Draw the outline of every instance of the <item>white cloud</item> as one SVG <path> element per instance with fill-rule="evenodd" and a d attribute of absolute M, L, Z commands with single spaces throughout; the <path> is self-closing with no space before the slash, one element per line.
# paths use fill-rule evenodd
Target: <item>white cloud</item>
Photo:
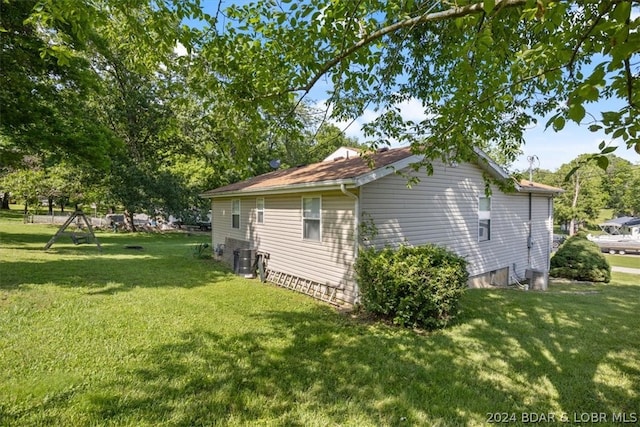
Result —
<path fill-rule="evenodd" d="M 371 108 L 367 108 L 360 117 L 351 121 L 340 121 L 333 119 L 327 120 L 342 130 L 347 137 L 353 137 L 357 139 L 361 142 L 365 142 L 367 139 L 364 135 L 362 128 L 365 124 L 370 123 L 380 116 L 385 111 L 377 111 Z M 425 120 L 427 116 L 424 111 L 421 101 L 415 98 L 413 98 L 394 105 L 400 109 L 403 120 L 408 120 L 418 122 Z M 316 107 L 322 110 L 327 108 L 324 100 L 317 103 Z M 391 141 L 392 146 L 398 146 L 397 141 Z M 329 117 L 331 112 L 331 107 L 329 107 Z"/>
<path fill-rule="evenodd" d="M 412 98 L 401 103 L 395 105 L 401 109 L 402 117 L 406 120 L 410 120 L 415 122 L 419 122 L 425 120 L 427 116 L 424 111 L 424 107 L 421 101 L 416 98 Z"/>
<path fill-rule="evenodd" d="M 179 57 L 187 56 L 188 54 L 188 52 L 185 46 L 179 42 L 177 42 L 175 47 L 174 48 L 174 53 Z"/>

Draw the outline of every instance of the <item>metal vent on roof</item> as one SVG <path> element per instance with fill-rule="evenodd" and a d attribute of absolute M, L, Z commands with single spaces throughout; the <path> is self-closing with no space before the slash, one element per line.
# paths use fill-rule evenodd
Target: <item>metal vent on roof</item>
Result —
<path fill-rule="evenodd" d="M 281 160 L 279 159 L 274 159 L 270 161 L 269 164 L 272 169 L 277 169 L 279 168 L 281 164 Z"/>

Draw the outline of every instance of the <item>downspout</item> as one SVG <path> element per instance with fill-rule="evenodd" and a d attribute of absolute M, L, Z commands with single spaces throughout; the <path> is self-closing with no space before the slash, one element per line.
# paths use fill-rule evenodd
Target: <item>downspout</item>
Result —
<path fill-rule="evenodd" d="M 215 213 L 214 206 L 214 200 L 212 197 L 210 201 L 211 217 L 211 237 L 210 235 L 211 241 L 211 248 L 215 251 L 216 247 L 215 243 L 214 226 L 214 211 Z M 215 252 L 214 255 L 214 259 L 217 254 Z"/>
<path fill-rule="evenodd" d="M 554 225 L 553 216 L 553 212 L 554 206 L 553 201 L 554 201 L 553 197 L 549 197 L 548 200 L 548 220 L 547 220 L 550 225 L 548 240 L 549 244 L 547 250 L 547 259 L 546 272 L 550 271 L 550 260 L 551 256 L 550 256 L 553 246 L 553 229 Z"/>
<path fill-rule="evenodd" d="M 359 235 L 360 205 L 358 196 L 348 191 L 347 190 L 345 184 L 341 184 L 340 189 L 343 194 L 350 198 L 354 200 L 354 246 L 353 250 L 354 256 L 354 261 L 357 260 L 359 251 Z M 359 289 L 357 281 L 354 281 L 354 287 L 355 297 L 354 304 L 357 304 L 359 301 Z"/>
<path fill-rule="evenodd" d="M 532 193 L 530 192 L 528 193 L 529 197 L 528 222 L 528 229 L 529 227 L 527 240 L 528 256 L 528 267 L 531 268 L 531 253 L 533 244 L 532 227 Z"/>

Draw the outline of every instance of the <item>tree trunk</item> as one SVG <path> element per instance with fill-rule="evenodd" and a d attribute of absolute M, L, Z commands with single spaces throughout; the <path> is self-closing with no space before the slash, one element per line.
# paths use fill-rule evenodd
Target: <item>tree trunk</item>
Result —
<path fill-rule="evenodd" d="M 128 210 L 124 210 L 124 224 L 126 229 L 130 231 L 135 232 L 136 230 L 133 218 L 133 213 Z"/>
<path fill-rule="evenodd" d="M 4 209 L 8 210 L 9 208 L 9 200 L 10 196 L 8 192 L 4 192 L 3 194 L 2 201 L 0 207 L 0 209 Z"/>
<path fill-rule="evenodd" d="M 576 213 L 575 215 L 579 195 L 580 189 L 580 183 L 579 174 L 575 172 L 574 179 L 574 191 L 571 208 L 572 208 L 572 217 L 570 223 L 570 228 L 569 232 L 570 236 L 576 235 L 577 228 Z"/>
<path fill-rule="evenodd" d="M 50 196 L 48 198 L 48 215 L 53 216 L 53 198 L 54 197 Z"/>

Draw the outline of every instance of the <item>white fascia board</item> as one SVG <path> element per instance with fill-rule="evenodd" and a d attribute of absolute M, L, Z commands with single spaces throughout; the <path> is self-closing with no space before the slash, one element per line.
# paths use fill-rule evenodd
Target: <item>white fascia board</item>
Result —
<path fill-rule="evenodd" d="M 359 187 L 366 184 L 384 177 L 403 169 L 415 163 L 418 163 L 422 160 L 423 156 L 419 155 L 412 155 L 396 162 L 380 168 L 371 171 L 354 179 L 355 187 Z"/>
<path fill-rule="evenodd" d="M 517 183 L 515 183 L 515 188 L 517 192 L 524 193 L 546 194 L 551 195 L 558 195 L 564 193 L 564 190 L 559 191 L 541 188 L 523 186 Z"/>
<path fill-rule="evenodd" d="M 285 194 L 306 192 L 315 191 L 323 191 L 340 190 L 343 184 L 346 188 L 355 188 L 354 181 L 353 179 L 347 179 L 345 180 L 336 180 L 316 182 L 305 183 L 282 186 L 266 187 L 254 189 L 247 189 L 220 193 L 209 195 L 201 195 L 201 197 L 214 199 L 217 198 L 222 198 L 246 196 L 255 196 L 275 194 Z"/>
<path fill-rule="evenodd" d="M 506 179 L 510 179 L 509 174 L 498 164 L 488 156 L 485 152 L 478 148 L 474 146 L 474 151 L 479 158 L 479 165 L 485 169 L 491 174 L 498 178 Z"/>

